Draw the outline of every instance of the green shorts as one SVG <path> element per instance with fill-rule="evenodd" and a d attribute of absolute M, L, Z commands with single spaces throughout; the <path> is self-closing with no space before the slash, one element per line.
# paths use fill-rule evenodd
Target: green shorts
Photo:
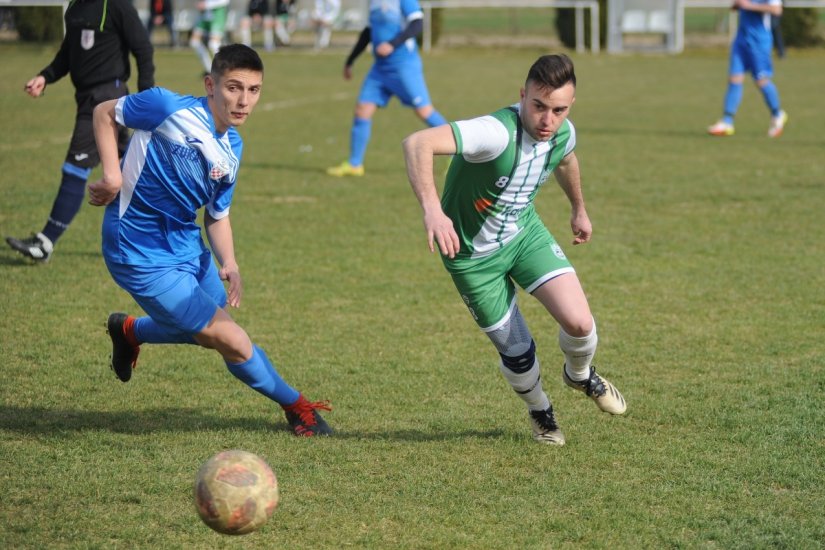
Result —
<path fill-rule="evenodd" d="M 204 35 L 217 36 L 223 36 L 226 24 L 228 10 L 228 6 L 225 6 L 217 8 L 203 11 L 196 27 L 202 31 Z"/>
<path fill-rule="evenodd" d="M 573 267 L 553 237 L 540 221 L 536 220 L 525 226 L 516 238 L 491 255 L 475 259 L 452 259 L 442 256 L 446 268 L 451 275 L 454 283 L 467 307 L 481 329 L 486 332 L 497 329 L 507 320 L 515 303 L 515 283 L 530 293 L 549 280 L 562 274 L 575 272 Z"/>

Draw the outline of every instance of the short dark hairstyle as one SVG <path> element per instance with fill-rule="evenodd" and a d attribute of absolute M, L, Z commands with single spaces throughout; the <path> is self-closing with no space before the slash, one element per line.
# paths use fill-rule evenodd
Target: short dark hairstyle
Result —
<path fill-rule="evenodd" d="M 263 73 L 264 69 L 262 60 L 255 50 L 243 44 L 230 44 L 220 48 L 213 58 L 210 73 L 216 78 L 221 76 L 230 71 L 240 69 L 255 71 Z"/>
<path fill-rule="evenodd" d="M 558 89 L 569 83 L 576 87 L 576 78 L 572 61 L 567 55 L 561 54 L 556 54 L 552 55 L 545 55 L 539 58 L 531 67 L 528 73 L 525 86 L 532 81 L 542 89 L 547 88 Z"/>

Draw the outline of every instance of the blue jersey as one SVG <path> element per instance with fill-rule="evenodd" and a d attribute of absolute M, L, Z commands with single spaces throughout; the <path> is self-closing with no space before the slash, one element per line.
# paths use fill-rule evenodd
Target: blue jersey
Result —
<path fill-rule="evenodd" d="M 743 9 L 739 9 L 739 19 L 736 40 L 743 40 L 749 44 L 755 46 L 761 46 L 764 48 L 767 43 L 769 51 L 772 44 L 772 38 L 770 14 Z M 752 3 L 766 5 L 781 5 L 781 0 L 752 0 Z"/>
<path fill-rule="evenodd" d="M 383 42 L 389 42 L 404 30 L 410 21 L 423 18 L 423 13 L 417 0 L 370 0 L 369 23 L 373 48 Z M 414 38 L 410 38 L 403 44 L 395 49 L 392 54 L 386 57 L 375 56 L 376 65 L 402 65 L 408 63 L 411 59 L 420 60 L 417 45 Z"/>
<path fill-rule="evenodd" d="M 117 199 L 106 207 L 103 224 L 103 253 L 107 261 L 121 264 L 151 266 L 173 266 L 196 258 L 206 249 L 197 222 L 197 211 L 205 206 L 211 217 L 220 219 L 228 215 L 242 153 L 242 139 L 233 127 L 221 135 L 217 134 L 206 97 L 182 96 L 161 88 L 153 88 L 140 93 L 124 97 L 117 101 L 115 112 L 117 123 L 135 130 L 122 163 L 123 184 Z"/>

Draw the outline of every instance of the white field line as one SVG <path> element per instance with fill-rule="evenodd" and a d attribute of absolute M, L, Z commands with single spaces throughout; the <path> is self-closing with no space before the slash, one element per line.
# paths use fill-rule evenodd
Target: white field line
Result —
<path fill-rule="evenodd" d="M 283 109 L 287 109 L 299 106 L 310 105 L 320 105 L 332 101 L 342 101 L 351 99 L 353 94 L 343 91 L 320 97 L 307 97 L 297 98 L 265 103 L 262 107 L 263 110 L 268 111 Z"/>

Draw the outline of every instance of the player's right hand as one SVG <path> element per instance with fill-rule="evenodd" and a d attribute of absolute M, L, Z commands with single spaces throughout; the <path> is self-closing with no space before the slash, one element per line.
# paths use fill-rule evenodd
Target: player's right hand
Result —
<path fill-rule="evenodd" d="M 38 98 L 42 94 L 46 84 L 44 76 L 38 75 L 27 82 L 24 88 L 24 91 L 34 98 Z"/>
<path fill-rule="evenodd" d="M 441 211 L 433 213 L 425 213 L 424 219 L 424 223 L 428 238 L 429 251 L 434 252 L 434 244 L 437 243 L 441 254 L 447 256 L 451 259 L 459 252 L 460 244 L 458 236 L 454 229 L 452 220 Z"/>

